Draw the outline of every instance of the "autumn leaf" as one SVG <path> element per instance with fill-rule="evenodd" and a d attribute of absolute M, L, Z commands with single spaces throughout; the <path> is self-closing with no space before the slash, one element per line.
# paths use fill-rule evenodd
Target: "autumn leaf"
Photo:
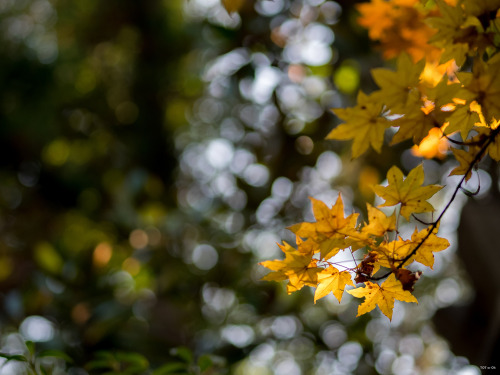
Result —
<path fill-rule="evenodd" d="M 454 103 L 453 99 L 457 97 L 457 94 L 460 89 L 461 85 L 457 82 L 451 82 L 448 74 L 441 75 L 441 79 L 437 84 L 437 85 L 431 88 L 426 88 L 425 92 L 427 99 L 434 103 L 437 108 L 441 108 Z M 450 63 L 444 65 L 449 66 L 448 69 L 455 73 L 456 65 L 451 63 Z"/>
<path fill-rule="evenodd" d="M 413 243 L 411 250 L 412 252 L 418 244 L 422 243 L 416 252 L 414 260 L 432 269 L 434 264 L 434 252 L 438 252 L 446 249 L 451 245 L 447 239 L 436 236 L 438 229 L 439 228 L 435 228 L 432 233 L 428 236 L 428 234 L 431 228 L 427 228 L 418 232 L 416 228 L 411 238 L 411 240 Z"/>
<path fill-rule="evenodd" d="M 455 158 L 460 164 L 460 165 L 455 168 L 450 172 L 449 176 L 454 175 L 463 175 L 467 173 L 465 180 L 467 181 L 471 178 L 472 174 L 468 169 L 475 158 L 477 154 L 478 150 L 474 147 L 470 147 L 468 151 L 453 148 L 451 149 Z"/>
<path fill-rule="evenodd" d="M 352 157 L 357 158 L 367 150 L 370 146 L 376 151 L 380 153 L 384 138 L 384 134 L 386 129 L 391 126 L 391 122 L 381 115 L 383 104 L 377 100 L 374 100 L 372 96 L 368 96 L 360 91 L 358 95 L 358 103 L 354 108 L 338 109 L 332 110 L 338 117 L 347 122 L 338 126 L 327 135 L 326 139 L 348 140 L 354 139 L 352 147 Z"/>
<path fill-rule="evenodd" d="M 378 253 L 371 251 L 369 253 L 364 255 L 362 262 L 358 264 L 356 271 L 355 283 L 359 283 L 368 281 L 368 277 L 370 277 L 374 274 L 379 270 L 380 266 L 378 262 Z"/>
<path fill-rule="evenodd" d="M 450 134 L 454 132 L 459 131 L 461 136 L 463 140 L 467 139 L 469 133 L 473 128 L 476 123 L 480 121 L 480 116 L 478 112 L 473 110 L 474 106 L 473 107 L 472 102 L 470 105 L 460 106 L 455 109 L 448 119 L 449 125 L 445 131 L 446 134 Z"/>
<path fill-rule="evenodd" d="M 372 251 L 377 255 L 377 262 L 380 266 L 393 269 L 399 266 L 402 260 L 411 252 L 412 248 L 412 242 L 409 240 L 403 240 L 400 236 L 396 240 L 388 242 L 384 241 L 377 246 L 373 247 Z"/>
<path fill-rule="evenodd" d="M 424 175 L 423 166 L 419 165 L 411 171 L 406 178 L 398 167 L 394 166 L 387 172 L 387 178 L 389 183 L 387 187 L 377 185 L 373 188 L 376 194 L 386 201 L 380 206 L 392 206 L 401 203 L 401 208 L 400 212 L 402 216 L 409 220 L 410 214 L 415 213 L 430 212 L 435 211 L 433 207 L 427 200 L 444 187 L 436 185 L 421 186 L 424 180 Z"/>
<path fill-rule="evenodd" d="M 399 126 L 399 129 L 391 141 L 391 146 L 407 139 L 412 139 L 415 144 L 419 143 L 428 135 L 429 131 L 435 127 L 436 121 L 433 111 L 434 106 L 431 102 L 427 108 L 421 108 L 421 102 L 420 98 L 407 108 L 405 115 L 394 121 L 393 126 Z"/>
<path fill-rule="evenodd" d="M 302 238 L 306 238 L 317 246 L 321 253 L 321 258 L 328 258 L 332 257 L 342 249 L 349 247 L 349 243 L 346 242 L 346 237 L 355 232 L 356 225 L 358 214 L 352 214 L 344 218 L 344 207 L 340 193 L 335 204 L 330 210 L 326 204 L 321 201 L 311 198 L 314 215 L 317 221 L 313 223 L 305 222 L 294 225 L 288 228 L 298 236 Z"/>
<path fill-rule="evenodd" d="M 372 77 L 380 88 L 374 95 L 388 107 L 392 113 L 404 113 L 413 97 L 409 94 L 418 90 L 420 80 L 420 76 L 425 66 L 424 58 L 415 64 L 408 55 L 404 53 L 397 59 L 397 71 L 393 71 L 383 68 L 377 68 L 372 70 Z"/>
<path fill-rule="evenodd" d="M 492 159 L 496 161 L 500 161 L 500 137 L 498 132 L 498 128 L 500 124 L 500 120 L 493 119 L 487 128 L 483 127 L 479 127 L 475 129 L 478 134 L 469 140 L 472 143 L 477 143 L 481 144 L 491 137 L 492 139 L 487 149 L 487 152 Z M 482 154 L 481 159 L 483 155 Z"/>
<path fill-rule="evenodd" d="M 410 240 L 403 240 L 401 237 L 394 241 L 388 242 L 383 242 L 378 246 L 373 248 L 373 252 L 377 254 L 377 262 L 381 266 L 393 269 L 400 267 L 403 260 L 406 260 L 405 264 L 409 264 L 414 260 L 428 267 L 432 268 L 434 264 L 434 257 L 433 253 L 444 250 L 449 247 L 449 242 L 447 239 L 435 236 L 439 228 L 435 228 L 433 232 L 427 237 L 430 228 L 426 228 L 419 232 L 416 228 Z M 417 247 L 416 253 L 406 259 Z"/>
<path fill-rule="evenodd" d="M 371 39 L 378 40 L 384 53 L 384 58 L 391 58 L 395 57 L 403 51 L 411 55 L 416 62 L 425 57 L 431 60 L 438 60 L 441 50 L 429 44 L 428 41 L 435 31 L 428 26 L 424 21 L 426 16 L 426 12 L 423 7 L 419 7 L 419 0 L 394 0 L 390 1 L 380 0 L 372 0 L 371 2 L 358 4 L 357 7 L 361 15 L 358 21 L 361 25 L 367 28 Z"/>
<path fill-rule="evenodd" d="M 440 12 L 440 17 L 430 17 L 425 21 L 437 30 L 436 34 L 431 38 L 430 42 L 442 42 L 444 41 L 452 43 L 455 39 L 456 33 L 461 27 L 466 20 L 466 16 L 461 6 L 454 6 L 447 4 L 445 0 L 435 0 Z"/>
<path fill-rule="evenodd" d="M 372 235 L 376 237 L 382 237 L 385 233 L 396 230 L 396 216 L 394 212 L 390 217 L 380 210 L 367 203 L 367 208 L 369 223 L 362 228 L 362 232 Z"/>
<path fill-rule="evenodd" d="M 417 299 L 408 291 L 403 290 L 401 282 L 397 280 L 394 274 L 391 274 L 380 286 L 367 280 L 365 288 L 358 288 L 347 291 L 356 298 L 365 298 L 364 302 L 358 307 L 358 317 L 373 310 L 378 305 L 381 311 L 392 321 L 394 302 L 396 299 L 401 301 L 418 303 Z"/>
<path fill-rule="evenodd" d="M 422 272 L 421 271 L 413 272 L 409 270 L 401 268 L 397 269 L 395 274 L 397 279 L 401 282 L 403 290 L 413 292 L 414 288 L 414 284 L 418 281 L 422 274 Z"/>
<path fill-rule="evenodd" d="M 346 271 L 339 272 L 339 270 L 332 266 L 329 267 L 318 274 L 318 281 L 319 283 L 316 289 L 314 297 L 314 304 L 319 299 L 324 297 L 332 292 L 339 302 L 340 303 L 345 287 L 345 285 L 349 285 L 354 286 L 350 273 Z"/>
<path fill-rule="evenodd" d="M 304 285 L 313 286 L 317 286 L 317 274 L 323 269 L 316 267 L 317 260 L 312 258 L 312 254 L 308 255 L 300 252 L 284 241 L 283 245 L 277 244 L 285 254 L 285 259 L 283 260 L 264 261 L 259 264 L 275 272 L 272 272 L 262 278 L 262 280 L 271 281 L 281 281 L 289 278 L 288 293 L 301 289 Z"/>
<path fill-rule="evenodd" d="M 440 12 L 440 17 L 430 17 L 426 19 L 427 24 L 436 30 L 436 33 L 429 39 L 429 43 L 435 44 L 438 47 L 445 48 L 440 62 L 443 63 L 451 59 L 455 60 L 458 66 L 462 66 L 465 61 L 469 48 L 467 36 L 470 30 L 465 30 L 467 16 L 460 5 L 454 6 L 448 4 L 443 0 L 435 0 Z"/>
<path fill-rule="evenodd" d="M 457 95 L 461 98 L 465 99 L 469 101 L 476 100 L 480 107 L 487 123 L 494 119 L 500 119 L 500 54 L 496 54 L 486 62 L 479 58 L 474 59 L 474 64 L 471 72 L 458 72 L 457 76 L 464 87 Z"/>

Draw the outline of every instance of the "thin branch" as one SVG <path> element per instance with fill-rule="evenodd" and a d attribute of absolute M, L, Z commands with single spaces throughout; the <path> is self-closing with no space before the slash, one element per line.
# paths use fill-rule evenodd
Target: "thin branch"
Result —
<path fill-rule="evenodd" d="M 478 194 L 479 194 L 481 187 L 480 179 L 480 175 L 476 168 L 475 170 L 477 174 L 478 180 L 478 186 L 475 192 L 473 192 L 463 187 L 461 187 L 462 192 L 466 195 L 470 197 L 472 197 Z"/>
<path fill-rule="evenodd" d="M 436 221 L 433 222 L 425 237 L 421 241 L 406 257 L 402 259 L 396 269 L 401 269 L 405 263 L 415 255 L 418 250 L 422 247 L 425 242 L 431 235 L 437 227 L 445 213 L 446 213 L 455 199 L 458 193 L 462 188 L 462 186 L 465 181 L 467 175 L 472 172 L 475 165 L 480 161 L 490 145 L 494 140 L 496 136 L 500 133 L 500 126 L 489 135 L 486 141 L 470 164 L 467 170 L 464 174 L 460 181 L 457 185 L 449 201 L 446 205 L 439 216 Z M 391 271 L 379 277 L 371 277 L 368 279 L 375 280 L 380 280 L 386 278 L 393 272 Z"/>
<path fill-rule="evenodd" d="M 421 219 L 419 219 L 413 212 L 411 215 L 414 219 L 422 224 L 427 225 L 428 225 L 428 226 L 433 224 L 433 222 L 426 222 Z"/>
<path fill-rule="evenodd" d="M 481 146 L 484 142 L 485 141 L 484 139 L 480 139 L 477 141 L 470 141 L 468 142 L 458 141 L 451 138 L 442 131 L 442 137 L 446 138 L 448 141 L 452 143 L 457 145 L 468 146 Z"/>
<path fill-rule="evenodd" d="M 480 192 L 480 185 L 478 185 L 478 188 L 473 192 L 469 190 L 462 187 L 461 186 L 461 191 L 466 195 L 470 197 L 472 197 L 476 195 Z"/>

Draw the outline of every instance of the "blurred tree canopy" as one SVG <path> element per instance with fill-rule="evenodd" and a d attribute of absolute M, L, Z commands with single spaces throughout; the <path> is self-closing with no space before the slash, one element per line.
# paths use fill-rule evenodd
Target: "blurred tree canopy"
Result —
<path fill-rule="evenodd" d="M 470 298 L 473 292 L 454 254 L 438 254 L 434 269 L 421 283 L 420 306 L 396 306 L 392 324 L 375 312 L 355 320 L 356 305 L 346 296 L 339 305 L 332 295 L 314 305 L 307 290 L 288 297 L 283 286 L 258 281 L 266 272 L 257 262 L 278 257 L 280 238 L 295 239 L 284 227 L 312 216 L 309 195 L 331 204 L 342 191 L 347 211 L 363 212 L 364 201 L 374 198 L 368 186 L 382 181 L 388 167 L 395 162 L 407 170 L 422 161 L 401 145 L 351 162 L 348 144 L 323 139 L 338 121 L 329 109 L 351 104 L 359 87 L 368 92 L 375 88 L 368 71 L 383 64 L 379 51 L 372 49 L 366 31 L 357 24 L 356 2 L 320 0 L 247 0 L 237 13 L 228 13 L 219 0 L 119 0 L 73 2 L 65 0 L 0 0 L 0 8 L 0 234 L 0 362 L 0 375 L 35 371 L 73 375 L 101 373 L 303 374 L 480 373 L 467 358 L 455 355 L 430 321 L 436 310 Z M 450 165 L 426 159 L 426 169 L 438 179 Z M 454 242 L 458 220 L 451 220 L 440 229 Z"/>

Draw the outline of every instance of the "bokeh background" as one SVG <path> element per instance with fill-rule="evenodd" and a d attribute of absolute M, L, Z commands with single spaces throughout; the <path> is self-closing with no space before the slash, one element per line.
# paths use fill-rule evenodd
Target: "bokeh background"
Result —
<path fill-rule="evenodd" d="M 447 315 L 437 320 L 434 313 L 475 301 L 474 283 L 457 256 L 457 230 L 464 197 L 460 197 L 441 225 L 441 233 L 452 242 L 451 249 L 436 255 L 436 267 L 426 271 L 417 286 L 418 305 L 397 303 L 392 323 L 377 311 L 356 319 L 357 303 L 346 294 L 340 304 L 331 296 L 313 304 L 312 291 L 304 289 L 288 297 L 283 284 L 258 281 L 267 271 L 257 262 L 281 257 L 277 242 L 295 240 L 285 227 L 312 218 L 309 195 L 332 204 L 341 191 L 348 211 L 365 212 L 365 202 L 375 199 L 369 185 L 383 182 L 386 171 L 394 163 L 407 171 L 423 161 L 403 144 L 351 161 L 350 143 L 323 140 L 338 120 L 329 109 L 353 104 L 358 88 L 370 93 L 375 87 L 368 70 L 387 64 L 357 22 L 356 1 L 294 0 L 247 0 L 238 13 L 228 14 L 219 0 L 56 0 L 0 0 L 0 315 L 1 353 L 28 355 L 27 340 L 35 343 L 36 350 L 56 349 L 73 358 L 72 364 L 56 358 L 44 358 L 55 374 L 101 373 L 111 370 L 87 365 L 97 357 L 127 352 L 117 373 L 146 374 L 165 365 L 193 361 L 191 373 L 276 375 L 325 374 L 480 374 L 479 365 L 493 365 L 495 339 L 480 353 L 459 347 L 446 329 L 471 337 L 471 328 L 461 323 L 454 329 Z M 423 160 L 429 183 L 444 183 L 452 165 L 445 160 Z M 0 375 L 23 373 L 26 364 L 1 358 Z M 475 317 L 477 342 L 484 343 L 489 319 L 487 315 Z M 481 172 L 481 194 L 485 196 L 497 186 L 487 172 Z M 147 360 L 139 370 L 127 367 L 127 357 Z M 210 357 L 207 371 L 195 360 Z M 446 202 L 446 191 L 435 204 Z"/>

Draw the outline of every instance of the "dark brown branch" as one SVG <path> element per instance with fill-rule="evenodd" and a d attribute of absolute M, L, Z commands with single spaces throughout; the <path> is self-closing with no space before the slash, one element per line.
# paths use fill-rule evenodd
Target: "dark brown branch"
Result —
<path fill-rule="evenodd" d="M 484 143 L 484 139 L 481 139 L 477 141 L 471 142 L 473 141 L 468 142 L 464 142 L 455 140 L 451 138 L 443 132 L 442 137 L 446 138 L 448 141 L 454 144 L 464 146 L 479 146 L 483 144 Z"/>

